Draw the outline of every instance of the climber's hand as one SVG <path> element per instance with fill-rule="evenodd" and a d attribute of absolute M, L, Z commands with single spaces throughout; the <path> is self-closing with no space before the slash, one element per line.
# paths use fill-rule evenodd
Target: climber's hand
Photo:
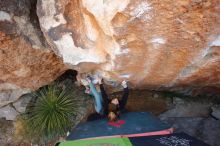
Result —
<path fill-rule="evenodd" d="M 86 94 L 90 94 L 90 89 L 88 88 L 86 88 L 85 92 Z"/>
<path fill-rule="evenodd" d="M 98 77 L 98 83 L 101 84 L 102 84 L 103 80 L 101 77 Z"/>
<path fill-rule="evenodd" d="M 88 81 L 86 79 L 82 79 L 80 80 L 82 84 L 82 85 L 87 86 L 89 85 Z"/>
<path fill-rule="evenodd" d="M 121 86 L 122 84 L 123 88 L 127 88 L 127 83 L 124 79 L 124 81 L 122 81 Z"/>
<path fill-rule="evenodd" d="M 88 76 L 86 79 L 88 83 L 91 83 L 91 80 Z"/>

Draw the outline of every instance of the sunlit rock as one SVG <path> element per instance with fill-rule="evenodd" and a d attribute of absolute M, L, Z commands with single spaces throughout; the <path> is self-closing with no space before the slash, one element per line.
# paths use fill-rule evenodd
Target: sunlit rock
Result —
<path fill-rule="evenodd" d="M 220 35 L 220 2 L 216 0 L 198 1 L 177 1 L 169 0 L 165 1 L 147 0 L 126 0 L 122 1 L 112 0 L 78 0 L 74 1 L 68 0 L 39 0 L 37 6 L 37 12 L 41 28 L 50 45 L 54 50 L 63 60 L 67 64 L 81 73 L 84 72 L 89 73 L 98 74 L 108 80 L 117 82 L 125 79 L 129 81 L 134 88 L 138 88 L 178 90 L 188 94 L 195 95 L 200 94 L 201 91 L 208 86 L 215 87 L 219 91 L 220 77 L 219 37 Z"/>

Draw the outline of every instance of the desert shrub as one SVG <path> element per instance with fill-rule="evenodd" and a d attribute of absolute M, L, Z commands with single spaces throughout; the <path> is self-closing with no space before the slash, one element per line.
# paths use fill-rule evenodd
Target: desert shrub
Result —
<path fill-rule="evenodd" d="M 51 140 L 61 136 L 65 135 L 67 131 L 71 129 L 74 124 L 74 117 L 77 115 L 78 109 L 77 107 L 82 104 L 82 100 L 77 96 L 82 96 L 77 89 L 71 86 L 66 85 L 64 86 L 57 83 L 56 84 L 50 85 L 43 87 L 37 91 L 30 94 L 34 100 L 34 101 L 27 109 L 24 118 L 27 124 L 27 129 L 29 129 L 28 135 L 31 137 L 31 141 L 35 143 L 46 143 Z"/>

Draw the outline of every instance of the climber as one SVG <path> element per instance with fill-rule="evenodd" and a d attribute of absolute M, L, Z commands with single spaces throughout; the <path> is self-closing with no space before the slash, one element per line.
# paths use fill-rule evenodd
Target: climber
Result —
<path fill-rule="evenodd" d="M 109 121 L 115 121 L 119 118 L 121 110 L 122 111 L 123 111 L 127 102 L 129 92 L 128 88 L 127 83 L 128 82 L 124 81 L 120 84 L 123 86 L 124 90 L 124 92 L 121 100 L 117 100 L 119 99 L 115 96 L 114 97 L 110 99 L 106 93 L 104 87 L 102 83 L 102 79 L 100 78 L 98 78 L 99 87 L 101 87 L 98 90 L 102 91 L 100 92 L 99 92 L 93 83 L 92 79 L 91 77 L 87 77 L 86 80 L 81 80 L 84 85 L 86 86 L 86 90 L 85 92 L 94 96 L 95 102 L 95 109 L 98 114 L 93 114 L 88 117 L 89 122 L 91 120 L 107 117 L 105 116 L 108 116 Z"/>
<path fill-rule="evenodd" d="M 113 97 L 110 97 L 110 101 L 103 87 L 103 85 L 99 87 L 101 87 L 101 88 L 103 99 L 107 99 L 105 103 L 109 104 L 107 105 L 105 105 L 106 109 L 104 111 L 106 112 L 104 113 L 108 115 L 109 122 L 110 121 L 117 121 L 121 113 L 122 112 L 126 109 L 125 108 L 127 101 L 129 93 L 129 89 L 128 88 L 126 80 L 125 82 L 124 80 L 121 84 L 124 90 L 123 92 L 124 92 L 122 97 L 120 101 L 118 98 L 118 95 L 117 94 L 113 94 Z M 105 96 L 106 98 L 103 97 Z"/>
<path fill-rule="evenodd" d="M 100 87 L 94 84 L 101 84 L 101 80 L 99 77 L 98 80 L 95 80 L 93 79 L 89 76 L 87 76 L 86 79 L 81 79 L 81 82 L 85 87 L 86 88 L 85 93 L 89 94 L 93 96 L 94 96 L 95 102 L 95 108 L 96 112 L 102 115 L 103 114 L 102 105 L 103 101 L 102 100 L 102 95 L 100 89 Z"/>

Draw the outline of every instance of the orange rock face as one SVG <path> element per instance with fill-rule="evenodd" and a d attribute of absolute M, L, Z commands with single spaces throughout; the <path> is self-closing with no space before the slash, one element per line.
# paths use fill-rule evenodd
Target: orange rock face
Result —
<path fill-rule="evenodd" d="M 151 89 L 178 87 L 190 87 L 201 88 L 207 86 L 212 86 L 219 87 L 220 81 L 220 59 L 219 55 L 220 37 L 220 2 L 216 0 L 198 1 L 185 0 L 180 2 L 176 2 L 168 0 L 164 1 L 144 0 L 129 0 L 121 2 L 115 1 L 92 1 L 88 0 L 76 1 L 65 1 L 59 0 L 56 4 L 54 0 L 44 1 L 40 0 L 38 4 L 38 14 L 42 30 L 51 45 L 59 55 L 63 58 L 64 62 L 71 65 L 80 72 L 91 72 L 101 74 L 104 78 L 116 81 L 124 79 L 129 80 L 134 87 L 141 88 L 153 88 Z M 50 4 L 51 8 L 47 9 Z"/>
<path fill-rule="evenodd" d="M 134 88 L 169 89 L 186 91 L 192 94 L 192 91 L 200 90 L 211 88 L 217 91 L 220 89 L 220 0 L 183 0 L 179 1 L 167 0 L 125 0 L 121 1 L 115 0 L 99 0 L 95 1 L 89 0 L 39 0 L 37 6 L 37 11 L 41 27 L 45 37 L 58 55 L 62 57 L 64 62 L 80 72 L 91 72 L 94 74 L 98 74 L 108 80 L 114 81 L 129 80 Z"/>
<path fill-rule="evenodd" d="M 47 52 L 40 50 L 33 49 L 30 44 L 29 44 L 23 39 L 18 37 L 12 38 L 11 38 L 4 34 L 0 32 L 0 49 L 1 47 L 0 54 L 0 83 L 9 83 L 17 85 L 19 87 L 24 88 L 35 89 L 47 84 L 55 79 L 61 74 L 63 73 L 65 68 L 61 61 L 59 60 L 55 54 L 51 52 Z"/>

